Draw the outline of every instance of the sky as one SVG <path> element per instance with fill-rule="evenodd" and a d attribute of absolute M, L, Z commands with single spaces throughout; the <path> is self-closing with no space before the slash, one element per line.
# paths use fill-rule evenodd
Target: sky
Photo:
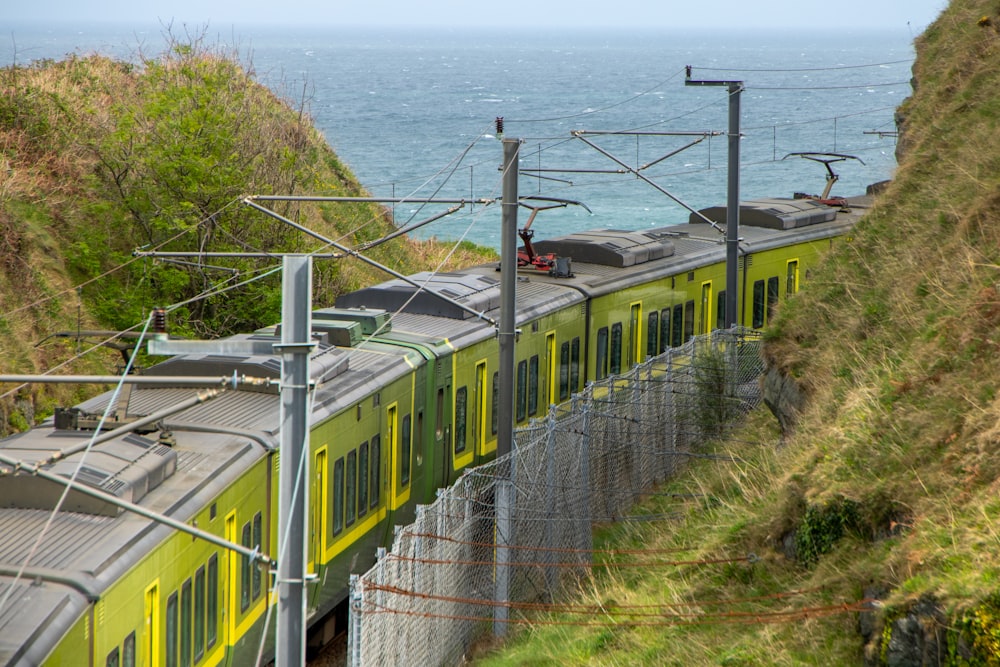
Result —
<path fill-rule="evenodd" d="M 613 0 L 495 0 L 489 3 L 479 0 L 202 0 L 34 0 L 22 1 L 6 0 L 0 19 L 0 28 L 23 21 L 100 22 L 130 23 L 137 26 L 166 24 L 223 27 L 266 23 L 347 26 L 398 27 L 581 27 L 708 28 L 726 29 L 803 28 L 855 29 L 863 27 L 909 30 L 916 36 L 942 11 L 948 0 L 768 0 L 753 2 L 746 0 Z"/>

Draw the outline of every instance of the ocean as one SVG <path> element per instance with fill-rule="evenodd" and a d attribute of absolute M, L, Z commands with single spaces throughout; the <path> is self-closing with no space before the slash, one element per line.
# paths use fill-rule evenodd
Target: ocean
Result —
<path fill-rule="evenodd" d="M 740 199 L 822 193 L 827 172 L 823 164 L 789 154 L 803 152 L 830 152 L 854 156 L 831 165 L 839 177 L 833 195 L 858 195 L 871 183 L 891 178 L 895 165 L 894 109 L 911 93 L 912 34 L 835 28 L 788 32 L 563 31 L 478 29 L 399 30 L 250 27 L 242 30 L 174 27 L 169 30 L 175 40 L 197 39 L 236 55 L 266 86 L 308 113 L 334 149 L 373 195 L 383 197 L 491 199 L 501 196 L 502 143 L 496 137 L 495 118 L 504 118 L 504 137 L 522 140 L 519 194 L 573 201 L 564 207 L 540 211 L 532 224 L 538 239 L 594 228 L 640 229 L 687 221 L 688 212 L 676 199 L 696 209 L 726 203 L 729 104 L 727 86 L 685 86 L 685 66 L 691 66 L 693 80 L 742 81 Z M 133 60 L 162 53 L 168 42 L 164 27 L 13 25 L 1 33 L 0 63 L 7 65 L 95 52 Z M 467 205 L 460 211 L 419 229 L 414 235 L 449 240 L 465 239 L 499 248 L 500 206 Z M 404 225 L 430 218 L 446 210 L 445 204 L 394 204 L 396 224 Z M 522 207 L 518 222 L 523 224 L 529 212 Z"/>

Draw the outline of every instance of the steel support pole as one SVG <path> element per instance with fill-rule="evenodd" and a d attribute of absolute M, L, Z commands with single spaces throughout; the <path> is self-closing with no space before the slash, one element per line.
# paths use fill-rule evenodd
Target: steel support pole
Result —
<path fill-rule="evenodd" d="M 743 87 L 742 82 L 730 81 L 728 85 L 729 103 L 728 154 L 727 219 L 726 247 L 727 251 L 726 291 L 726 329 L 734 327 L 739 320 L 738 307 L 738 271 L 740 212 L 739 196 L 740 182 L 740 103 Z"/>
<path fill-rule="evenodd" d="M 311 258 L 306 255 L 288 255 L 283 258 L 282 341 L 274 347 L 282 356 L 281 387 L 281 434 L 278 517 L 279 553 L 276 585 L 278 610 L 276 630 L 275 660 L 277 667 L 300 667 L 306 664 L 306 565 L 308 532 L 306 528 L 309 482 L 308 420 L 309 358 L 314 344 L 311 339 Z"/>
<path fill-rule="evenodd" d="M 741 94 L 744 89 L 743 81 L 711 80 L 692 80 L 692 66 L 687 66 L 685 86 L 726 86 L 728 91 L 728 109 L 729 113 L 728 134 L 728 167 L 726 253 L 727 262 L 726 279 L 726 328 L 731 328 L 739 322 L 738 301 L 739 214 L 740 126 L 740 104 Z"/>
<path fill-rule="evenodd" d="M 516 322 L 515 304 L 517 261 L 517 215 L 519 206 L 518 197 L 518 166 L 520 139 L 503 139 L 504 154 L 502 187 L 501 254 L 500 264 L 501 282 L 501 308 L 498 334 L 499 338 L 499 379 L 497 456 L 500 457 L 511 452 L 513 437 L 514 385 Z"/>
<path fill-rule="evenodd" d="M 513 446 L 516 321 L 515 304 L 517 257 L 518 167 L 520 139 L 503 139 L 504 154 L 502 188 L 501 288 L 501 306 L 499 336 L 498 438 L 497 457 L 503 457 L 510 454 Z M 494 636 L 505 636 L 507 629 L 510 576 L 511 515 L 514 497 L 511 466 L 507 463 L 499 465 L 495 493 L 496 529 L 496 560 L 494 622 Z"/>

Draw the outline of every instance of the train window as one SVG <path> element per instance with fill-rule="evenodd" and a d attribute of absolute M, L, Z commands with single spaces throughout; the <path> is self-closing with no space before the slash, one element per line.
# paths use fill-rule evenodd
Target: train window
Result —
<path fill-rule="evenodd" d="M 206 648 L 211 648 L 215 644 L 217 637 L 218 613 L 218 555 L 214 554 L 209 558 L 206 579 L 206 590 L 207 594 L 206 605 Z"/>
<path fill-rule="evenodd" d="M 192 635 L 191 637 L 192 610 L 192 588 L 191 579 L 187 579 L 182 585 L 180 603 L 180 663 L 181 667 L 190 667 L 191 663 Z"/>
<path fill-rule="evenodd" d="M 169 596 L 167 601 L 166 612 L 165 656 L 165 667 L 177 667 L 177 636 L 178 614 L 178 596 L 176 591 Z"/>
<path fill-rule="evenodd" d="M 177 593 L 175 590 L 167 599 L 167 614 L 166 659 L 163 663 L 168 667 L 177 667 Z"/>
<path fill-rule="evenodd" d="M 527 361 L 520 361 L 517 366 L 516 406 L 516 421 L 519 422 L 524 420 L 526 416 L 527 400 L 526 392 L 527 378 Z"/>
<path fill-rule="evenodd" d="M 621 323 L 616 323 L 612 325 L 611 332 L 610 367 L 610 373 L 617 376 L 621 371 L 622 363 L 623 328 Z"/>
<path fill-rule="evenodd" d="M 684 310 L 684 336 L 683 341 L 686 342 L 692 338 L 694 334 L 695 312 L 695 304 L 693 300 L 690 300 L 685 303 Z"/>
<path fill-rule="evenodd" d="M 248 608 L 250 603 L 251 585 L 251 565 L 249 557 L 245 554 L 241 556 L 241 588 L 240 609 L 245 612 Z M 242 526 L 241 545 L 248 548 L 252 547 L 251 536 L 251 526 L 249 522 Z"/>
<path fill-rule="evenodd" d="M 358 489 L 357 510 L 358 518 L 366 514 L 368 507 L 368 483 L 369 475 L 368 444 L 366 441 L 360 445 L 358 449 Z"/>
<path fill-rule="evenodd" d="M 683 323 L 684 317 L 682 305 L 673 306 L 671 332 L 671 347 L 677 347 L 684 343 L 683 336 Z"/>
<path fill-rule="evenodd" d="M 465 385 L 456 390 L 455 401 L 455 439 L 454 450 L 456 454 L 464 451 L 466 447 L 467 423 L 468 401 L 468 390 Z"/>
<path fill-rule="evenodd" d="M 597 380 L 601 380 L 607 376 L 608 356 L 608 327 L 603 327 L 598 330 L 597 337 L 595 375 Z"/>
<path fill-rule="evenodd" d="M 194 650 L 194 661 L 197 662 L 202 658 L 205 648 L 205 566 L 197 568 L 194 579 L 194 626 L 193 630 Z"/>
<path fill-rule="evenodd" d="M 401 437 L 401 483 L 404 487 L 409 483 L 410 479 L 411 461 L 411 439 L 410 416 L 406 415 L 403 419 Z M 421 430 L 422 426 L 422 411 L 418 413 L 418 434 Z"/>
<path fill-rule="evenodd" d="M 571 343 L 570 368 L 570 388 L 571 392 L 575 392 L 579 390 L 580 374 L 580 337 L 574 337 Z"/>
<path fill-rule="evenodd" d="M 120 652 L 118 647 L 116 647 L 108 654 L 106 661 L 106 667 L 120 667 Z"/>
<path fill-rule="evenodd" d="M 752 328 L 762 328 L 764 324 L 765 302 L 765 284 L 763 280 L 756 280 L 753 286 L 753 300 L 752 323 Z"/>
<path fill-rule="evenodd" d="M 356 516 L 356 494 L 357 486 L 356 451 L 352 450 L 347 454 L 346 463 L 346 525 L 349 526 L 354 523 Z"/>
<path fill-rule="evenodd" d="M 726 290 L 720 290 L 717 297 L 716 318 L 716 322 L 715 329 L 726 329 Z"/>
<path fill-rule="evenodd" d="M 334 464 L 333 481 L 333 530 L 333 534 L 337 535 L 343 530 L 344 502 L 344 458 L 340 457 Z"/>
<path fill-rule="evenodd" d="M 671 312 L 669 308 L 664 308 L 661 313 L 659 332 L 659 340 L 658 353 L 663 354 L 670 346 L 670 336 Z"/>
<path fill-rule="evenodd" d="M 559 400 L 562 401 L 567 399 L 569 395 L 569 380 L 570 358 L 570 344 L 568 341 L 562 343 L 560 347 L 560 360 L 559 383 Z"/>
<path fill-rule="evenodd" d="M 370 473 L 370 506 L 374 509 L 380 502 L 380 488 L 381 479 L 380 475 L 381 469 L 380 435 L 374 435 L 371 440 L 370 453 L 371 460 Z M 404 420 L 404 426 L 408 426 L 408 415 Z M 408 447 L 408 437 L 407 439 L 407 449 Z"/>
<path fill-rule="evenodd" d="M 136 636 L 134 631 L 124 639 L 122 650 L 122 667 L 135 667 L 136 663 L 136 653 L 135 649 L 136 645 Z"/>
<path fill-rule="evenodd" d="M 528 414 L 532 416 L 536 415 L 538 411 L 539 368 L 539 355 L 534 355 L 529 359 L 528 380 Z"/>
<path fill-rule="evenodd" d="M 252 543 L 258 551 L 262 551 L 262 516 L 261 512 L 257 512 L 253 517 L 252 536 Z M 252 596 L 253 600 L 257 600 L 261 594 L 262 575 L 259 563 L 252 563 Z"/>
<path fill-rule="evenodd" d="M 653 357 L 657 355 L 658 346 L 659 316 L 659 312 L 654 310 L 647 315 L 647 329 L 646 334 L 647 338 L 646 353 L 646 357 Z"/>
<path fill-rule="evenodd" d="M 779 280 L 778 276 L 773 276 L 768 278 L 767 285 L 767 316 L 768 322 L 772 317 L 775 309 L 778 303 L 779 291 Z"/>

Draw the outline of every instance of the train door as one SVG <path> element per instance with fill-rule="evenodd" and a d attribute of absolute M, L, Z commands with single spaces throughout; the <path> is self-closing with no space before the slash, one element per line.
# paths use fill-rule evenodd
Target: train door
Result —
<path fill-rule="evenodd" d="M 641 303 L 636 302 L 630 305 L 629 336 L 627 343 L 626 358 L 626 369 L 630 368 L 642 360 L 641 351 Z"/>
<path fill-rule="evenodd" d="M 559 371 L 559 361 L 556 350 L 556 331 L 546 332 L 546 395 L 545 404 L 546 406 L 557 403 L 559 399 L 557 393 L 557 374 Z"/>
<path fill-rule="evenodd" d="M 311 524 L 308 559 L 308 571 L 313 573 L 317 571 L 316 564 L 325 561 L 324 552 L 326 541 L 326 529 L 328 518 L 328 474 L 327 465 L 328 451 L 326 445 L 316 452 L 313 476 L 314 482 L 314 487 L 311 492 L 313 507 L 311 514 Z"/>
<path fill-rule="evenodd" d="M 225 644 L 230 645 L 235 642 L 236 636 L 237 612 L 237 598 L 239 570 L 238 555 L 233 549 L 227 549 L 226 554 L 227 571 L 226 578 L 226 606 L 224 611 L 225 623 Z M 239 543 L 236 521 L 236 511 L 234 510 L 225 517 L 225 539 L 229 542 L 235 544 Z"/>
<path fill-rule="evenodd" d="M 712 328 L 712 295 L 713 289 L 711 281 L 707 281 L 702 284 L 699 326 L 698 334 L 707 334 L 711 332 Z"/>
<path fill-rule="evenodd" d="M 402 463 L 402 454 L 399 450 L 399 436 L 397 424 L 398 414 L 398 405 L 394 403 L 386 407 L 386 467 L 389 472 L 387 479 L 389 493 L 387 499 L 387 504 L 390 511 L 396 508 L 399 503 L 399 498 L 403 485 L 404 467 L 408 483 L 409 467 Z"/>
<path fill-rule="evenodd" d="M 788 260 L 786 264 L 786 298 L 798 292 L 799 280 L 798 259 Z"/>
<path fill-rule="evenodd" d="M 475 383 L 473 401 L 473 417 L 472 421 L 473 437 L 477 457 L 484 457 L 486 453 L 487 434 L 486 423 L 487 389 L 487 362 L 483 360 L 476 363 Z"/>
<path fill-rule="evenodd" d="M 434 449 L 435 467 L 439 472 L 434 478 L 439 489 L 449 486 L 453 467 L 452 448 L 452 370 L 451 366 L 453 358 L 449 356 L 436 361 L 437 371 L 435 375 L 435 387 L 433 423 L 434 423 Z"/>
<path fill-rule="evenodd" d="M 412 388 L 412 408 L 404 405 L 402 409 L 402 414 L 405 425 L 402 431 L 397 432 L 397 439 L 405 432 L 407 447 L 411 444 L 412 437 L 412 456 L 415 460 L 415 464 L 411 469 L 407 466 L 406 484 L 410 484 L 411 475 L 416 489 L 423 489 L 425 484 L 423 474 L 423 463 L 428 454 L 425 450 L 426 441 L 425 424 L 425 411 L 429 400 L 428 387 L 428 380 L 429 368 L 427 364 L 419 365 L 414 373 Z M 394 507 L 390 500 L 389 508 Z M 386 451 L 397 451 L 394 449 Z"/>
<path fill-rule="evenodd" d="M 158 580 L 145 589 L 144 602 L 144 624 L 145 622 L 142 657 L 143 664 L 149 667 L 154 667 L 158 662 L 160 648 L 159 627 L 159 603 Z"/>

